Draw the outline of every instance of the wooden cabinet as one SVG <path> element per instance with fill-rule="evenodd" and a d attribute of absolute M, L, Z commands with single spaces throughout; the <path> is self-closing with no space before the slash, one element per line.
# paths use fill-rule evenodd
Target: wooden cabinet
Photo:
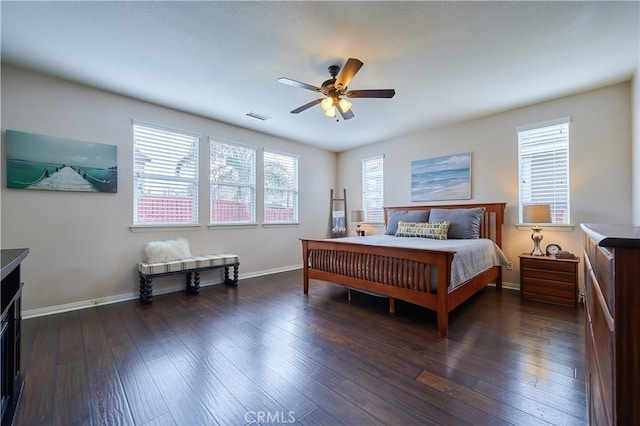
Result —
<path fill-rule="evenodd" d="M 578 283 L 578 269 L 579 259 L 557 259 L 547 256 L 534 256 L 523 253 L 520 257 L 520 273 L 521 295 L 523 299 L 574 307 L 577 307 Z"/>
<path fill-rule="evenodd" d="M 585 305 L 586 315 L 585 328 L 586 382 L 589 423 L 593 425 L 640 425 L 640 229 L 636 227 L 614 225 L 589 225 L 581 224 L 584 233 Z"/>
<path fill-rule="evenodd" d="M 1 344 L 0 354 L 1 358 L 0 367 L 1 374 L 0 381 L 1 392 L 0 409 L 1 426 L 11 425 L 22 388 L 23 382 L 21 367 L 21 346 L 20 342 L 21 328 L 21 293 L 22 285 L 20 277 L 20 265 L 22 261 L 28 255 L 28 249 L 12 249 L 8 250 L 1 250 L 1 275 L 0 302 L 1 310 L 0 325 Z"/>

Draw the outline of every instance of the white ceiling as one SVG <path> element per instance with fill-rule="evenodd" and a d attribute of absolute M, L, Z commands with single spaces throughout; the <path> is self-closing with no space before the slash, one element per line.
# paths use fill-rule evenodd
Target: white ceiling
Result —
<path fill-rule="evenodd" d="M 175 2 L 1 2 L 2 61 L 56 76 L 229 123 L 335 151 L 340 151 L 437 125 L 474 118 L 630 79 L 639 62 L 640 2 L 628 2 Z M 350 84 L 350 89 L 396 89 L 394 99 L 352 99 L 355 119 L 337 122 L 324 116 L 319 105 L 294 116 L 289 111 L 319 97 L 316 93 L 276 82 L 282 76 L 318 86 L 329 77 L 327 66 L 343 64 L 348 57 L 360 58 L 365 64 Z M 263 122 L 245 115 L 250 110 L 272 118 Z"/>

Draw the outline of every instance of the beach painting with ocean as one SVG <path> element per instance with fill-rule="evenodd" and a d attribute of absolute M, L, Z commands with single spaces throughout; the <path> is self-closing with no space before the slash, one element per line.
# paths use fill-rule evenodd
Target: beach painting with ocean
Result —
<path fill-rule="evenodd" d="M 100 192 L 117 193 L 117 146 L 112 145 L 88 142 L 11 130 L 7 130 L 5 135 L 6 147 L 6 183 L 8 188 L 90 192 Z"/>
<path fill-rule="evenodd" d="M 411 165 L 411 201 L 463 200 L 471 199 L 471 152 L 413 161 Z"/>

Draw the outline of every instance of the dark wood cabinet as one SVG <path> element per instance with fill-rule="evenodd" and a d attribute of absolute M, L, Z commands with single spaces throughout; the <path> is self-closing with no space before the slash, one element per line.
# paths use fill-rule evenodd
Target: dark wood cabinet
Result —
<path fill-rule="evenodd" d="M 1 390 L 0 411 L 1 426 L 12 425 L 15 410 L 22 390 L 23 382 L 21 367 L 21 306 L 22 284 L 20 274 L 21 261 L 28 255 L 28 249 L 11 249 L 9 250 L 1 250 L 1 273 L 0 304 L 2 313 L 0 319 L 1 344 L 0 353 L 1 358 L 0 365 L 0 386 Z"/>
<path fill-rule="evenodd" d="M 574 307 L 577 307 L 578 281 L 578 269 L 579 259 L 558 259 L 548 256 L 534 256 L 523 253 L 520 257 L 520 273 L 521 295 L 523 299 Z"/>
<path fill-rule="evenodd" d="M 585 301 L 586 381 L 589 423 L 593 425 L 640 425 L 640 227 L 613 225 L 589 225 L 581 224 L 584 235 Z"/>

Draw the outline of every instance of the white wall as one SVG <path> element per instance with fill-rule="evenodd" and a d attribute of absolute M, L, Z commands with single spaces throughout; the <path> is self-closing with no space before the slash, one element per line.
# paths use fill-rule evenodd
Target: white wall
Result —
<path fill-rule="evenodd" d="M 520 126 L 571 116 L 570 137 L 571 222 L 577 226 L 571 231 L 544 229 L 543 247 L 550 242 L 558 243 L 565 249 L 581 255 L 582 236 L 578 225 L 582 222 L 605 222 L 630 223 L 632 219 L 632 201 L 631 84 L 628 82 L 446 127 L 424 131 L 341 153 L 338 158 L 338 185 L 347 189 L 350 207 L 354 209 L 361 207 L 360 159 L 384 153 L 385 195 L 385 206 L 411 205 L 410 190 L 410 163 L 415 160 L 472 151 L 472 198 L 469 202 L 507 202 L 503 247 L 509 259 L 514 262 L 514 271 L 505 271 L 504 281 L 518 286 L 518 255 L 532 250 L 531 230 L 521 231 L 516 228 L 518 199 L 517 138 L 515 129 Z M 368 232 L 381 232 L 380 228 L 368 227 Z"/>
<path fill-rule="evenodd" d="M 4 147 L 5 130 L 10 129 L 118 146 L 118 192 L 96 194 L 8 189 L 1 174 L 1 248 L 29 247 L 30 255 L 23 264 L 24 296 L 23 309 L 27 311 L 87 301 L 92 301 L 135 293 L 138 286 L 136 269 L 147 241 L 183 237 L 190 241 L 192 254 L 232 252 L 240 256 L 242 276 L 301 265 L 300 237 L 327 237 L 329 221 L 329 192 L 336 182 L 336 154 L 326 151 L 106 92 L 37 74 L 2 64 L 2 138 Z M 209 200 L 207 176 L 208 154 L 208 136 L 299 154 L 299 182 L 300 226 L 294 227 L 226 229 L 208 229 L 207 199 Z M 132 233 L 129 228 L 132 223 L 132 118 L 203 135 L 200 153 L 200 165 L 205 182 L 201 182 L 200 230 Z M 179 285 L 184 277 L 159 278 L 154 285 L 158 292 Z M 206 272 L 201 279 L 211 282 L 219 280 L 220 272 Z M 1 160 L 4 166 L 6 152 L 3 147 Z"/>

